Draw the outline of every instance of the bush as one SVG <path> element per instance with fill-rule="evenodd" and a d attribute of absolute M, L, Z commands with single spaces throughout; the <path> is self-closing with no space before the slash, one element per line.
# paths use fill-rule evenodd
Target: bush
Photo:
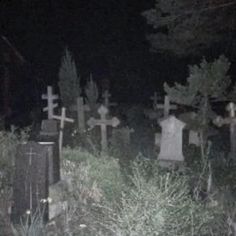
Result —
<path fill-rule="evenodd" d="M 167 236 L 180 235 L 184 236 L 191 235 L 226 235 L 226 227 L 225 216 L 222 209 L 213 207 L 211 204 L 194 201 L 191 197 L 189 187 L 189 178 L 182 174 L 176 173 L 162 172 L 154 163 L 155 169 L 152 177 L 144 173 L 142 165 L 135 163 L 131 179 L 132 187 L 128 192 L 123 192 L 121 199 L 121 204 L 118 211 L 117 209 L 110 209 L 104 208 L 104 215 L 108 216 L 105 225 L 106 229 L 110 231 L 112 235 L 132 236 L 145 235 L 160 235 Z"/>

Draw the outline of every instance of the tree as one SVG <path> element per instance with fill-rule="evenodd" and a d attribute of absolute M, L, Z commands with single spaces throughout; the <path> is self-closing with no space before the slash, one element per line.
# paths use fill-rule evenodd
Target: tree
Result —
<path fill-rule="evenodd" d="M 148 35 L 147 38 L 151 45 L 151 49 L 154 51 L 168 51 L 180 56 L 184 56 L 192 54 L 197 54 L 206 49 L 209 49 L 213 44 L 218 43 L 225 37 L 231 35 L 235 29 L 235 15 L 236 5 L 235 1 L 227 0 L 210 0 L 204 1 L 178 0 L 157 0 L 154 8 L 145 11 L 141 14 L 146 18 L 148 24 L 152 26 L 154 32 Z"/>
<path fill-rule="evenodd" d="M 230 78 L 227 74 L 230 67 L 230 63 L 226 57 L 222 56 L 212 62 L 208 62 L 204 58 L 199 65 L 189 66 L 189 76 L 187 79 L 187 85 L 182 85 L 177 83 L 171 88 L 166 82 L 163 87 L 170 98 L 170 100 L 179 104 L 186 105 L 191 107 L 197 110 L 198 119 L 200 123 L 201 128 L 206 128 L 213 114 L 211 105 L 213 101 L 218 101 L 225 100 L 227 96 L 226 92 L 231 82 Z"/>
<path fill-rule="evenodd" d="M 77 74 L 77 71 L 74 59 L 73 58 L 70 51 L 66 47 L 65 52 L 65 53 L 62 59 L 61 66 L 59 70 L 59 84 L 62 101 L 64 106 L 68 106 L 68 107 L 75 103 L 76 98 L 81 95 L 80 94 L 81 91 L 80 86 L 80 79 Z"/>

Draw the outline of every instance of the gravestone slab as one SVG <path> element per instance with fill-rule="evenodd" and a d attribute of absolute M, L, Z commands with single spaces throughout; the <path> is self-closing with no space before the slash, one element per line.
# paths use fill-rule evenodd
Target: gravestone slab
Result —
<path fill-rule="evenodd" d="M 189 132 L 189 144 L 192 144 L 198 147 L 200 146 L 200 141 L 199 132 L 191 130 Z"/>
<path fill-rule="evenodd" d="M 37 143 L 45 147 L 47 151 L 48 161 L 48 184 L 51 185 L 57 183 L 59 180 L 60 182 L 60 162 L 59 153 L 58 142 L 48 142 L 42 141 Z"/>
<path fill-rule="evenodd" d="M 14 223 L 19 223 L 21 217 L 26 216 L 26 211 L 30 211 L 32 214 L 40 207 L 42 211 L 42 204 L 40 204 L 40 200 L 47 199 L 48 195 L 48 163 L 47 152 L 46 148 L 39 144 L 35 142 L 31 142 L 19 145 L 17 149 L 16 159 L 15 166 L 15 174 L 13 184 L 13 198 L 12 219 Z M 47 207 L 45 204 L 44 218 L 47 219 Z"/>
<path fill-rule="evenodd" d="M 174 116 L 171 116 L 166 119 L 161 121 L 160 124 L 162 131 L 161 141 L 160 152 L 158 156 L 158 160 L 160 161 L 160 165 L 164 166 L 168 166 L 170 162 L 175 162 L 175 163 L 184 161 L 184 157 L 182 151 L 183 128 L 185 127 L 185 123 L 179 120 Z"/>
<path fill-rule="evenodd" d="M 53 120 L 42 120 L 41 127 L 40 135 L 45 136 L 54 136 L 58 135 L 58 126 L 57 121 Z"/>
<path fill-rule="evenodd" d="M 127 146 L 129 146 L 131 141 L 130 138 L 131 140 L 131 133 L 135 132 L 133 128 L 126 127 L 122 127 L 122 128 L 113 129 L 112 132 L 112 143 L 113 145 L 117 145 L 118 142 L 122 147 L 122 145 Z"/>

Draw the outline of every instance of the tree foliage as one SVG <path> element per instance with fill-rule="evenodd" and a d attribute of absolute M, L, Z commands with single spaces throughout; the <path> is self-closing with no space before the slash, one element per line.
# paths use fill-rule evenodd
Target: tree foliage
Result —
<path fill-rule="evenodd" d="M 62 101 L 64 106 L 69 106 L 73 104 L 78 96 L 80 96 L 81 89 L 80 88 L 80 79 L 78 76 L 75 62 L 72 56 L 70 51 L 66 47 L 65 52 L 65 53 L 62 59 L 61 66 L 59 70 L 59 84 Z"/>
<path fill-rule="evenodd" d="M 223 37 L 229 36 L 235 29 L 235 16 L 236 4 L 234 1 L 226 0 L 209 0 L 205 1 L 177 0 L 156 0 L 154 8 L 145 11 L 141 14 L 146 18 L 148 24 L 152 26 L 154 32 L 148 35 L 147 38 L 151 45 L 153 51 L 168 51 L 180 56 L 200 53 L 202 50 L 210 48 L 210 46 L 221 41 Z"/>
<path fill-rule="evenodd" d="M 170 99 L 178 104 L 186 105 L 197 109 L 202 122 L 207 125 L 207 119 L 211 118 L 212 113 L 211 104 L 212 102 L 217 101 L 225 100 L 227 96 L 226 92 L 230 84 L 230 78 L 227 74 L 230 67 L 230 63 L 225 56 L 221 56 L 212 62 L 208 62 L 205 58 L 201 61 L 200 65 L 189 66 L 189 76 L 187 79 L 187 84 L 183 85 L 176 83 L 172 88 L 166 83 L 164 84 L 164 88 Z"/>

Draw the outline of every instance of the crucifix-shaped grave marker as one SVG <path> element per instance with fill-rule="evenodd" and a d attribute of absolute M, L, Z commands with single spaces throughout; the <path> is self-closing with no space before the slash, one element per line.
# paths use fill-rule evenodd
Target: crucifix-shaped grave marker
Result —
<path fill-rule="evenodd" d="M 63 133 L 65 122 L 68 122 L 73 123 L 74 121 L 74 119 L 68 118 L 66 116 L 66 108 L 64 107 L 62 107 L 61 116 L 55 115 L 53 115 L 53 119 L 59 120 L 60 121 L 60 125 L 59 140 L 59 156 L 61 157 L 62 150 L 63 140 Z"/>
<path fill-rule="evenodd" d="M 119 119 L 115 117 L 111 118 L 113 119 L 108 120 L 106 117 L 108 113 L 108 109 L 104 106 L 103 105 L 98 109 L 98 113 L 100 114 L 100 119 L 96 119 L 92 117 L 88 120 L 87 124 L 92 128 L 93 128 L 96 126 L 100 126 L 101 128 L 101 148 L 103 152 L 106 152 L 108 147 L 107 134 L 107 126 L 117 127 L 120 123 Z"/>
<path fill-rule="evenodd" d="M 212 122 L 219 127 L 226 124 L 230 125 L 230 157 L 235 158 L 236 158 L 236 118 L 235 114 L 236 106 L 233 102 L 231 102 L 227 105 L 226 109 L 229 113 L 229 117 L 225 118 L 223 118 L 219 116 Z"/>
<path fill-rule="evenodd" d="M 154 92 L 154 95 L 149 98 L 153 101 L 153 110 L 156 111 L 157 109 L 158 101 L 159 97 L 157 92 Z"/>
<path fill-rule="evenodd" d="M 54 109 L 54 108 L 58 107 L 58 104 L 53 102 L 55 101 L 53 100 L 57 100 L 59 97 L 58 95 L 54 95 L 52 89 L 52 87 L 51 86 L 47 86 L 47 94 L 43 94 L 42 97 L 42 99 L 47 100 L 47 107 L 45 107 L 44 106 L 43 111 L 47 111 L 48 113 L 48 119 L 53 119 Z"/>
<path fill-rule="evenodd" d="M 170 104 L 170 101 L 168 96 L 166 95 L 165 97 L 164 104 L 157 104 L 157 109 L 163 109 L 164 111 L 164 118 L 167 118 L 169 116 L 170 110 L 176 110 L 177 108 L 177 106 L 172 104 Z"/>
<path fill-rule="evenodd" d="M 72 110 L 77 112 L 77 116 L 78 128 L 79 132 L 82 133 L 86 130 L 85 117 L 85 112 L 86 112 L 90 111 L 90 107 L 86 104 L 84 104 L 84 102 L 83 97 L 78 97 L 76 100 L 76 105 L 72 106 Z"/>
<path fill-rule="evenodd" d="M 104 104 L 106 108 L 107 106 L 108 110 L 110 106 L 114 106 L 118 105 L 115 103 L 111 103 L 110 100 L 111 95 L 108 90 L 107 91 L 106 89 L 102 95 L 103 99 L 104 97 Z"/>

